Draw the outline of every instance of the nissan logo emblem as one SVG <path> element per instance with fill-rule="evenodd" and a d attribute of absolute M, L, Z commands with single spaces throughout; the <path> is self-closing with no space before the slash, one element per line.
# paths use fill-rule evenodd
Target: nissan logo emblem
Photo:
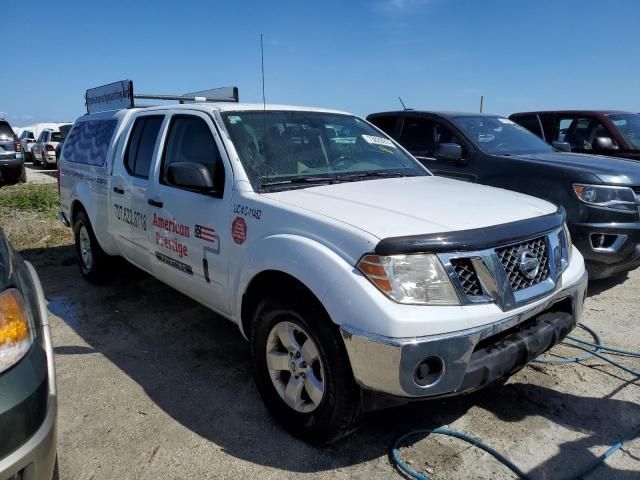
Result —
<path fill-rule="evenodd" d="M 533 252 L 527 249 L 523 249 L 518 256 L 518 269 L 526 278 L 531 279 L 535 278 L 539 270 L 540 266 L 540 262 Z"/>

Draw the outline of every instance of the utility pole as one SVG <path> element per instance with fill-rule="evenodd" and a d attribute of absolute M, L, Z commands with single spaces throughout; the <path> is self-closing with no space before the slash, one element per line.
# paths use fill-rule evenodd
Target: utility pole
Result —
<path fill-rule="evenodd" d="M 484 98 L 485 97 L 481 96 L 480 103 L 480 113 L 483 113 L 483 102 Z"/>

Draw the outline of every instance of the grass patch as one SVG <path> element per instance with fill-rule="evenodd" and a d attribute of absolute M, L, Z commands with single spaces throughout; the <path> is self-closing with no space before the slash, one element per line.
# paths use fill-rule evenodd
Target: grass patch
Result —
<path fill-rule="evenodd" d="M 56 184 L 32 184 L 26 183 L 0 188 L 0 224 L 10 242 L 16 250 L 58 246 L 73 243 L 73 236 L 70 229 L 66 228 L 56 217 L 59 210 L 59 198 Z"/>

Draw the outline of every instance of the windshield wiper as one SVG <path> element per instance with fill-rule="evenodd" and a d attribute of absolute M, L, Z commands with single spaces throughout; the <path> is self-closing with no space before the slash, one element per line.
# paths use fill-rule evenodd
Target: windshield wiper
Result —
<path fill-rule="evenodd" d="M 339 175 L 331 178 L 336 182 L 347 181 L 356 181 L 361 179 L 372 178 L 384 178 L 403 177 L 407 177 L 414 176 L 413 174 L 397 172 L 379 171 L 370 171 L 366 172 L 356 173 L 344 175 Z"/>
<path fill-rule="evenodd" d="M 261 183 L 261 187 L 277 186 L 281 185 L 313 183 L 330 183 L 333 179 L 329 177 L 300 176 L 298 177 L 293 177 L 270 181 L 265 182 Z"/>

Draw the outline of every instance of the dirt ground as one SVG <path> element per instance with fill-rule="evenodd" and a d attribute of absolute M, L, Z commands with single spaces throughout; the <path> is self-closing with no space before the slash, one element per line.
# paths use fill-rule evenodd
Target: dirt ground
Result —
<path fill-rule="evenodd" d="M 635 432 L 636 437 L 588 479 L 640 479 L 640 442 L 637 430 L 640 420 L 640 381 L 597 361 L 562 366 L 530 365 L 504 384 L 462 398 L 424 402 L 368 415 L 357 433 L 330 448 L 316 449 L 292 438 L 274 423 L 261 403 L 250 375 L 248 347 L 235 327 L 177 292 L 121 261 L 118 275 L 109 285 L 91 286 L 80 275 L 71 246 L 25 250 L 22 254 L 37 267 L 47 296 L 53 328 L 59 388 L 59 471 L 62 479 L 205 478 L 274 478 L 373 479 L 400 478 L 389 462 L 388 451 L 395 437 L 411 429 L 447 426 L 473 434 L 509 457 L 535 479 L 558 479 L 570 474 L 602 454 L 608 445 Z M 584 322 L 595 328 L 609 345 L 638 350 L 640 332 L 639 293 L 640 269 L 627 276 L 591 285 Z M 441 479 L 478 478 L 495 480 L 515 477 L 486 454 L 456 440 L 421 436 L 401 451 L 412 467 Z M 640 361 L 620 359 L 633 368 L 640 369 Z M 555 354 L 569 354 L 565 347 L 557 347 Z"/>

